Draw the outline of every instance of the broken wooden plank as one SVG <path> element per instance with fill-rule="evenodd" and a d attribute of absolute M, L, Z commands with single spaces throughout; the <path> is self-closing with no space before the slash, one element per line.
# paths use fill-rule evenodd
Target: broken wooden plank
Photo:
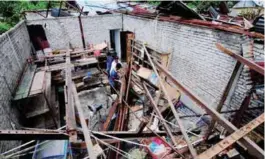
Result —
<path fill-rule="evenodd" d="M 66 61 L 65 66 L 65 86 L 66 90 L 67 100 L 64 101 L 68 102 L 66 104 L 66 118 L 67 130 L 69 133 L 70 137 L 70 141 L 74 141 L 77 140 L 76 126 L 75 109 L 74 110 L 73 94 L 72 87 L 75 86 L 72 82 L 71 64 L 70 55 L 70 51 L 67 51 Z"/>
<path fill-rule="evenodd" d="M 250 132 L 256 128 L 257 127 L 264 122 L 264 113 L 258 117 L 247 124 L 241 128 L 235 131 L 235 132 L 228 136 L 227 137 L 204 152 L 197 156 L 197 159 L 209 159 L 215 156 L 227 148 L 231 145 L 233 144 L 241 138 L 245 136 Z"/>
<path fill-rule="evenodd" d="M 48 131 L 49 132 L 42 131 L 24 130 L 0 130 L 0 140 L 19 140 L 23 139 L 24 140 L 66 140 L 70 137 L 67 134 L 60 131 L 55 132 L 57 131 L 52 132 Z"/>
<path fill-rule="evenodd" d="M 239 55 L 238 55 L 230 50 L 222 46 L 221 44 L 217 43 L 216 42 L 216 46 L 218 49 L 226 54 L 231 56 L 243 64 L 248 66 L 251 69 L 263 75 L 264 77 L 264 68 L 260 66 L 254 62 L 243 57 Z"/>
<path fill-rule="evenodd" d="M 72 84 L 71 91 L 73 94 L 74 99 L 76 108 L 77 108 L 79 116 L 81 123 L 82 128 L 85 140 L 87 146 L 87 150 L 89 155 L 91 159 L 96 159 L 96 157 L 93 151 L 93 146 L 90 135 L 90 131 L 86 123 L 82 108 L 80 103 L 76 88 L 74 84 Z"/>
<path fill-rule="evenodd" d="M 39 71 L 35 73 L 32 84 L 30 90 L 29 96 L 32 96 L 43 92 L 43 89 L 46 89 L 44 88 L 45 78 L 45 71 Z"/>
<path fill-rule="evenodd" d="M 116 109 L 119 103 L 117 102 L 119 101 L 115 101 L 110 109 L 109 114 L 108 112 L 108 116 L 104 124 L 103 125 L 102 131 L 107 131 L 108 128 L 111 120 L 116 111 Z"/>
<path fill-rule="evenodd" d="M 90 60 L 82 61 L 78 61 L 70 65 L 71 69 L 72 68 L 79 66 L 83 66 L 87 65 L 96 64 L 98 63 L 98 60 L 93 57 L 91 58 L 85 58 Z M 46 68 L 41 68 L 41 70 L 52 71 L 50 72 L 55 71 L 57 71 L 65 69 L 65 63 L 58 63 L 60 64 L 56 64 L 48 66 L 46 70 Z"/>

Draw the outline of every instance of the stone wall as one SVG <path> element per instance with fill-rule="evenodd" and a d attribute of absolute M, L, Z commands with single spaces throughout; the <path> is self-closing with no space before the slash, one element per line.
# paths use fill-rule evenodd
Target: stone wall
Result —
<path fill-rule="evenodd" d="M 83 47 L 81 36 L 81 34 L 78 17 L 61 17 L 59 18 L 50 18 L 44 19 L 28 20 L 26 25 L 42 25 L 45 31 L 45 33 L 51 48 L 54 49 L 66 49 L 69 39 L 73 47 Z M 90 17 L 92 16 L 81 17 L 82 21 L 84 33 L 84 36 L 86 44 L 96 44 L 101 43 L 105 41 L 110 42 L 110 35 L 109 30 L 116 29 L 122 29 L 122 16 L 119 14 L 115 14 L 113 15 L 104 15 L 96 16 Z"/>
<path fill-rule="evenodd" d="M 30 41 L 26 25 L 24 21 L 22 21 L 10 30 L 4 34 L 0 35 L 0 52 L 1 56 L 0 61 L 1 65 L 0 66 L 0 121 L 0 129 L 14 129 L 19 128 L 19 114 L 14 106 L 11 105 L 12 93 L 14 92 L 26 60 L 30 54 L 31 48 Z M 0 153 L 16 146 L 21 142 L 15 141 L 0 141 Z"/>
<path fill-rule="evenodd" d="M 146 43 L 152 47 L 162 52 L 172 52 L 172 57 L 170 69 L 175 78 L 194 92 L 200 97 L 209 105 L 215 108 L 219 102 L 223 92 L 231 76 L 235 66 L 236 60 L 220 51 L 216 48 L 215 43 L 220 43 L 227 48 L 238 54 L 242 54 L 243 50 L 245 52 L 243 56 L 250 58 L 249 53 L 253 39 L 235 33 L 213 29 L 208 27 L 194 26 L 177 23 L 153 20 L 132 16 L 124 15 L 123 19 L 124 31 L 131 31 L 135 33 L 135 38 Z M 246 67 L 239 70 L 239 76 L 234 83 L 234 89 L 232 89 L 223 107 L 223 110 L 234 110 L 239 108 L 246 95 L 247 92 L 253 87 L 248 68 Z M 254 44 L 254 52 L 255 56 L 260 58 L 264 57 L 263 50 L 264 46 Z M 232 114 L 227 114 L 226 117 L 229 118 Z M 256 103 L 253 100 L 252 103 Z"/>

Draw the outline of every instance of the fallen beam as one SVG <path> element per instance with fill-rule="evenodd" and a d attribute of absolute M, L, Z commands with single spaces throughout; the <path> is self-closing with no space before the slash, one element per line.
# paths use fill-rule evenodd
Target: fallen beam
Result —
<path fill-rule="evenodd" d="M 159 70 L 163 72 L 167 77 L 167 79 L 168 79 L 176 85 L 180 91 L 188 96 L 192 100 L 202 108 L 210 115 L 220 124 L 230 133 L 232 133 L 237 130 L 238 130 L 233 124 L 226 119 L 224 117 L 211 107 L 209 106 L 201 99 L 196 95 L 189 89 L 175 79 L 173 75 L 165 69 L 158 63 L 154 61 Z M 264 157 L 264 153 L 262 149 L 255 143 L 247 137 L 243 137 L 240 141 L 242 142 L 244 146 L 246 146 L 251 155 L 255 156 L 261 159 L 265 158 Z"/>
<path fill-rule="evenodd" d="M 56 131 L 52 132 L 36 131 L 28 130 L 0 130 L 0 140 L 68 140 L 69 138 L 68 134 L 60 132 L 61 131 L 55 132 Z"/>
<path fill-rule="evenodd" d="M 264 68 L 260 66 L 254 62 L 245 58 L 241 56 L 236 54 L 230 50 L 222 46 L 221 44 L 217 43 L 216 42 L 216 46 L 218 49 L 226 54 L 231 56 L 243 64 L 248 66 L 251 69 L 263 75 L 264 77 Z"/>
<path fill-rule="evenodd" d="M 104 124 L 103 125 L 102 131 L 107 131 L 108 128 L 112 118 L 116 111 L 116 109 L 119 103 L 118 101 L 115 101 L 111 107 L 106 120 Z"/>
<path fill-rule="evenodd" d="M 247 124 L 227 137 L 204 152 L 197 156 L 197 159 L 209 159 L 215 156 L 227 148 L 231 145 L 233 144 L 241 138 L 245 136 L 250 132 L 263 123 L 264 123 L 264 113 L 258 117 Z"/>
<path fill-rule="evenodd" d="M 139 133 L 136 131 L 98 131 L 101 133 L 119 138 L 126 139 L 138 139 L 154 137 L 158 136 L 156 134 L 163 136 L 167 135 L 167 132 L 163 131 L 158 131 L 154 132 L 148 131 L 143 131 L 140 133 Z M 112 139 L 110 138 L 96 133 L 96 131 L 93 131 L 92 134 L 98 138 L 101 139 Z M 175 131 L 171 132 L 177 135 L 181 135 L 181 132 L 177 131 Z"/>
<path fill-rule="evenodd" d="M 90 135 L 90 131 L 89 131 L 87 123 L 86 123 L 82 108 L 81 107 L 81 106 L 77 92 L 74 83 L 72 83 L 72 90 L 74 98 L 76 108 L 77 108 L 81 124 L 84 135 L 85 140 L 87 147 L 87 151 L 89 155 L 90 159 L 95 159 L 98 157 L 94 154 L 93 150 L 93 146 Z"/>
<path fill-rule="evenodd" d="M 66 129 L 70 136 L 70 141 L 76 141 L 77 139 L 76 126 L 76 122 L 74 105 L 72 93 L 72 81 L 71 64 L 70 55 L 70 51 L 68 50 L 66 54 L 67 54 L 66 58 L 65 69 L 65 92 L 65 103 L 66 109 L 65 107 L 66 113 L 66 125 L 67 125 Z"/>

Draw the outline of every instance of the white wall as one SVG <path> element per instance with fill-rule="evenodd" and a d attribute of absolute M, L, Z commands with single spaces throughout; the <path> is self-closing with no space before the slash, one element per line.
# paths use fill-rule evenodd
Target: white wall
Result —
<path fill-rule="evenodd" d="M 58 18 L 50 18 L 46 19 L 28 20 L 26 25 L 34 25 L 38 24 L 42 25 L 44 29 L 51 48 L 54 49 L 65 49 L 68 44 L 67 38 L 69 37 L 71 43 L 73 47 L 79 47 L 79 48 L 83 47 L 82 42 L 80 29 L 78 17 L 62 17 Z M 111 15 L 89 16 L 82 17 L 82 21 L 85 40 L 86 44 L 96 44 L 101 43 L 105 41 L 110 42 L 110 35 L 109 30 L 116 29 L 122 29 L 122 20 L 120 14 L 111 14 Z"/>

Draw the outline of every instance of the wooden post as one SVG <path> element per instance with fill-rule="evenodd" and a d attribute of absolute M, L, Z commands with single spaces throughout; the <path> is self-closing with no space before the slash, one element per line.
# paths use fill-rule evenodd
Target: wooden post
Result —
<path fill-rule="evenodd" d="M 84 7 L 82 7 L 80 14 L 78 17 L 80 30 L 81 34 L 81 37 L 84 50 L 86 48 L 84 35 L 82 22 L 81 15 Z"/>

